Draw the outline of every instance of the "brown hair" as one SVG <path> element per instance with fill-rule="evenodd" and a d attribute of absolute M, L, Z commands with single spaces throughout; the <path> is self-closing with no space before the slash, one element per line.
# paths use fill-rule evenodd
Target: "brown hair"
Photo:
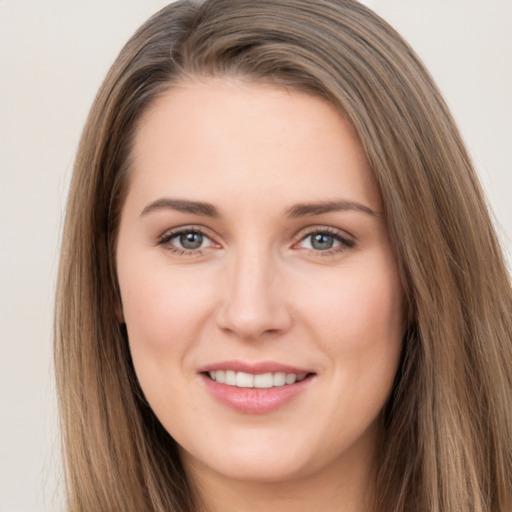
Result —
<path fill-rule="evenodd" d="M 70 512 L 138 511 L 192 511 L 195 505 L 173 441 L 155 417 L 145 401 L 134 374 L 125 334 L 114 314 L 118 297 L 114 255 L 120 208 L 126 193 L 132 137 L 142 114 L 158 96 L 186 77 L 230 76 L 303 90 L 321 96 L 336 105 L 356 130 L 380 188 L 388 226 L 407 299 L 409 325 L 397 380 L 385 411 L 376 500 L 381 511 L 412 512 L 509 512 L 512 508 L 512 304 L 510 281 L 478 182 L 458 131 L 435 85 L 413 51 L 388 24 L 354 0 L 208 0 L 200 3 L 182 0 L 165 7 L 144 24 L 123 48 L 97 95 L 82 136 L 71 185 L 63 237 L 56 307 L 55 356 Z"/>

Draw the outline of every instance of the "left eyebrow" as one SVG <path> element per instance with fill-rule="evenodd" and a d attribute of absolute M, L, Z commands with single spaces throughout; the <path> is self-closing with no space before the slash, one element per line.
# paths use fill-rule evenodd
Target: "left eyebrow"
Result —
<path fill-rule="evenodd" d="M 379 215 L 379 214 L 367 206 L 357 202 L 344 200 L 340 200 L 336 201 L 328 201 L 316 203 L 303 203 L 295 205 L 288 210 L 287 209 L 286 215 L 293 218 L 317 215 L 339 211 L 358 211 L 375 217 Z"/>

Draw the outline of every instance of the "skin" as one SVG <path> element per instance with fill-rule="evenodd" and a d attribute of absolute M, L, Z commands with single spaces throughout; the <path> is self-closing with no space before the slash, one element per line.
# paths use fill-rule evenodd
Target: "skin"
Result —
<path fill-rule="evenodd" d="M 390 392 L 398 364 L 404 327 L 402 291 L 374 179 L 358 140 L 339 112 L 327 102 L 311 95 L 270 86 L 218 79 L 182 83 L 161 96 L 144 116 L 135 135 L 129 190 L 122 211 L 117 253 L 122 315 L 127 327 L 135 369 L 142 388 L 157 417 L 180 446 L 183 463 L 200 499 L 213 511 L 290 510 L 361 511 L 371 490 L 380 413 Z M 310 375 L 302 391 L 290 402 L 266 414 L 249 414 L 232 409 L 211 396 L 199 368 L 225 359 L 249 362 L 273 361 L 308 369 Z M 289 215 L 295 205 L 345 201 L 343 209 L 296 215 Z M 209 211 L 179 211 L 161 201 L 167 198 L 207 203 L 216 209 L 216 217 Z M 185 251 L 177 229 L 204 233 L 201 248 Z M 323 235 L 329 249 L 314 243 L 313 235 Z"/>

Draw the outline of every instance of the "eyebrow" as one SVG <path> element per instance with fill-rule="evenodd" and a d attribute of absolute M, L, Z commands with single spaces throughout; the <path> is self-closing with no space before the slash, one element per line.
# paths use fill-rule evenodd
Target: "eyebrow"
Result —
<path fill-rule="evenodd" d="M 302 203 L 295 205 L 286 211 L 286 216 L 294 218 L 317 215 L 339 211 L 358 211 L 373 216 L 378 216 L 378 213 L 363 204 L 352 201 L 344 200 L 338 200 L 336 201 L 328 201 L 316 203 Z M 154 211 L 169 209 L 185 213 L 189 213 L 201 216 L 205 216 L 217 218 L 219 215 L 217 208 L 210 203 L 188 200 L 165 198 L 160 198 L 146 206 L 141 213 L 142 217 Z"/>
<path fill-rule="evenodd" d="M 306 203 L 294 205 L 287 212 L 287 216 L 294 218 L 300 217 L 317 215 L 339 211 L 351 211 L 349 210 L 365 213 L 372 216 L 378 216 L 378 213 L 363 204 L 357 202 L 345 200 L 339 200 L 335 201 L 328 201 L 316 203 Z"/>
<path fill-rule="evenodd" d="M 169 209 L 180 212 L 189 213 L 202 216 L 216 217 L 220 216 L 214 205 L 208 203 L 195 201 L 165 198 L 161 198 L 147 205 L 141 212 L 141 216 L 144 216 L 154 211 Z"/>

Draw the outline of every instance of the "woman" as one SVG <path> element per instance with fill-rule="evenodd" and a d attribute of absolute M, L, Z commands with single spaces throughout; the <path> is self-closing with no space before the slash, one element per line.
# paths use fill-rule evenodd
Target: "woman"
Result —
<path fill-rule="evenodd" d="M 439 92 L 411 49 L 383 20 L 353 0 L 212 1 L 173 3 L 155 15 L 128 41 L 100 89 L 83 134 L 71 187 L 63 240 L 56 319 L 56 358 L 70 510 L 250 510 L 507 511 L 512 507 L 512 348 L 511 287 L 484 199 L 463 144 Z"/>

